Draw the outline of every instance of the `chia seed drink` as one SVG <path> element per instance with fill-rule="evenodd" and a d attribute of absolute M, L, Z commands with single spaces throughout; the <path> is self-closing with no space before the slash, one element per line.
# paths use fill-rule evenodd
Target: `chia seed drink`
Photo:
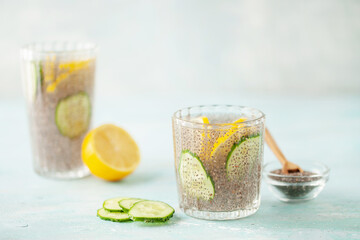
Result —
<path fill-rule="evenodd" d="M 264 114 L 258 110 L 246 107 L 230 106 L 221 106 L 213 105 L 188 108 L 177 111 L 173 117 L 173 128 L 175 155 L 175 165 L 180 207 L 187 215 L 204 219 L 221 220 L 241 218 L 255 213 L 260 206 L 260 187 L 263 156 Z"/>
<path fill-rule="evenodd" d="M 91 118 L 95 71 L 95 45 L 88 43 L 51 43 L 49 44 L 31 44 L 24 47 L 21 52 L 23 79 L 29 117 L 34 168 L 37 173 L 44 176 L 59 178 L 76 178 L 85 176 L 90 173 L 81 160 L 81 147 L 82 141 L 91 124 Z"/>

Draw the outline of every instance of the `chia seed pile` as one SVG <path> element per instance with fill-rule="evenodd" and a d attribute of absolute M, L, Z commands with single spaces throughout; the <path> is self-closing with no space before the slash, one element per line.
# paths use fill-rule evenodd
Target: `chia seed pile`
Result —
<path fill-rule="evenodd" d="M 322 177 L 314 177 L 315 173 L 307 171 L 301 172 L 293 172 L 283 176 L 285 177 L 275 176 L 269 176 L 270 178 L 279 182 L 286 183 L 290 183 L 286 185 L 274 184 L 272 185 L 284 195 L 290 198 L 296 199 L 297 198 L 302 198 L 308 195 L 312 191 L 318 187 L 318 184 L 312 185 L 308 183 L 319 181 Z M 271 171 L 271 173 L 279 175 L 283 175 L 281 169 Z"/>
<path fill-rule="evenodd" d="M 200 159 L 207 173 L 212 179 L 214 184 L 215 192 L 214 198 L 209 200 L 205 200 L 191 196 L 184 190 L 180 183 L 179 171 L 176 172 L 178 183 L 178 188 L 180 207 L 185 210 L 189 209 L 193 210 L 217 212 L 225 212 L 241 210 L 257 209 L 260 203 L 259 196 L 261 177 L 263 146 L 262 139 L 259 147 L 258 156 L 253 163 L 244 162 L 240 167 L 247 170 L 247 174 L 243 179 L 236 181 L 229 179 L 226 174 L 226 163 L 227 157 L 233 145 L 239 141 L 243 137 L 251 136 L 256 134 L 263 133 L 263 125 L 259 124 L 255 126 L 248 125 L 237 129 L 235 133 L 233 134 L 213 152 L 213 147 L 218 139 L 228 133 L 229 129 L 199 129 L 187 127 L 180 124 L 174 124 L 175 162 L 176 169 L 178 169 L 181 151 L 188 150 L 197 155 Z"/>
<path fill-rule="evenodd" d="M 55 121 L 55 113 L 57 105 L 61 99 L 80 92 L 85 92 L 91 100 L 93 96 L 95 65 L 95 59 L 87 60 L 86 65 L 71 72 L 66 72 L 66 69 L 60 68 L 59 65 L 68 63 L 60 60 L 50 63 L 45 60 L 39 63 L 39 70 L 40 77 L 38 77 L 34 96 L 28 102 L 28 108 L 30 123 L 32 145 L 34 156 L 35 170 L 40 173 L 66 173 L 70 171 L 76 171 L 84 168 L 81 158 L 81 145 L 86 132 L 84 132 L 79 136 L 72 138 L 64 136 L 60 133 Z M 54 91 L 48 92 L 48 86 L 53 83 L 58 76 L 62 77 Z M 52 80 L 45 79 L 50 75 Z"/>

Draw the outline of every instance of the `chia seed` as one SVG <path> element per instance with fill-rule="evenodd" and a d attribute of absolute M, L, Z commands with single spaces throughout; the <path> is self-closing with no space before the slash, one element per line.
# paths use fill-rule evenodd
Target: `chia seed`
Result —
<path fill-rule="evenodd" d="M 278 169 L 270 172 L 270 173 L 278 175 L 284 175 L 282 176 L 270 176 L 268 177 L 280 183 L 286 183 L 284 184 L 273 184 L 273 186 L 289 198 L 293 198 L 294 199 L 298 198 L 302 198 L 308 195 L 312 191 L 318 187 L 317 181 L 321 179 L 321 177 L 313 177 L 318 174 L 311 172 L 307 171 L 299 172 L 293 172 L 286 175 L 282 173 L 282 169 Z"/>

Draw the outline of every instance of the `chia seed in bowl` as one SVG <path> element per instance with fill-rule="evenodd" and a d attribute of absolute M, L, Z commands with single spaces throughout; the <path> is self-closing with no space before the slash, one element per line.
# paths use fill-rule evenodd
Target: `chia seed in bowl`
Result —
<path fill-rule="evenodd" d="M 279 163 L 277 162 L 271 162 L 264 165 L 264 175 L 265 179 L 268 184 L 269 188 L 276 198 L 282 201 L 287 202 L 299 202 L 316 198 L 323 189 L 329 177 L 329 173 L 330 169 L 325 165 L 321 163 L 317 162 L 310 163 L 302 163 L 301 166 L 305 169 L 301 174 L 300 172 L 296 173 L 282 174 Z"/>

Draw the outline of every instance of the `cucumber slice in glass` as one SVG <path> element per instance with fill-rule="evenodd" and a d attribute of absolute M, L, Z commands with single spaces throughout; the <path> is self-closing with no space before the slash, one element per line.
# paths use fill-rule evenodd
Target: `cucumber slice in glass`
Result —
<path fill-rule="evenodd" d="M 115 222 L 120 222 L 129 221 L 130 219 L 128 214 L 123 212 L 111 212 L 103 208 L 102 208 L 97 211 L 97 216 L 101 218 L 103 220 L 107 220 Z"/>
<path fill-rule="evenodd" d="M 183 150 L 180 157 L 179 172 L 180 178 L 183 189 L 191 196 L 205 200 L 209 200 L 213 199 L 215 194 L 215 190 L 213 181 L 206 171 L 203 165 L 198 156 L 194 154 L 187 150 Z"/>
<path fill-rule="evenodd" d="M 90 100 L 88 96 L 85 92 L 81 92 L 64 98 L 59 101 L 56 108 L 55 119 L 57 127 L 61 134 L 70 138 L 73 138 L 79 136 L 87 131 L 90 122 L 91 106 Z"/>
<path fill-rule="evenodd" d="M 103 208 L 111 212 L 123 212 L 123 210 L 119 205 L 119 201 L 120 201 L 127 198 L 124 197 L 117 197 L 119 198 L 114 198 L 105 200 L 103 204 Z"/>
<path fill-rule="evenodd" d="M 251 171 L 255 164 L 259 156 L 260 148 L 260 142 L 261 140 L 259 135 L 248 137 L 242 137 L 240 141 L 234 144 L 231 150 L 228 155 L 226 165 L 226 170 L 227 176 L 230 181 L 240 181 L 244 179 Z"/>
<path fill-rule="evenodd" d="M 154 222 L 162 222 L 166 221 L 172 217 L 175 211 L 172 207 L 165 203 L 158 201 L 154 201 L 144 200 L 136 203 L 131 207 L 128 213 L 131 220 L 135 221 Z"/>
<path fill-rule="evenodd" d="M 41 89 L 42 79 L 42 67 L 41 62 L 37 61 L 30 61 L 25 65 L 26 69 L 25 68 L 28 80 L 28 85 L 27 89 L 29 97 L 31 97 L 32 100 L 35 99 L 38 91 L 39 85 Z"/>
<path fill-rule="evenodd" d="M 122 209 L 124 212 L 128 212 L 133 205 L 138 202 L 143 200 L 145 199 L 131 198 L 126 198 L 128 199 L 120 200 L 118 203 L 118 204 Z"/>

